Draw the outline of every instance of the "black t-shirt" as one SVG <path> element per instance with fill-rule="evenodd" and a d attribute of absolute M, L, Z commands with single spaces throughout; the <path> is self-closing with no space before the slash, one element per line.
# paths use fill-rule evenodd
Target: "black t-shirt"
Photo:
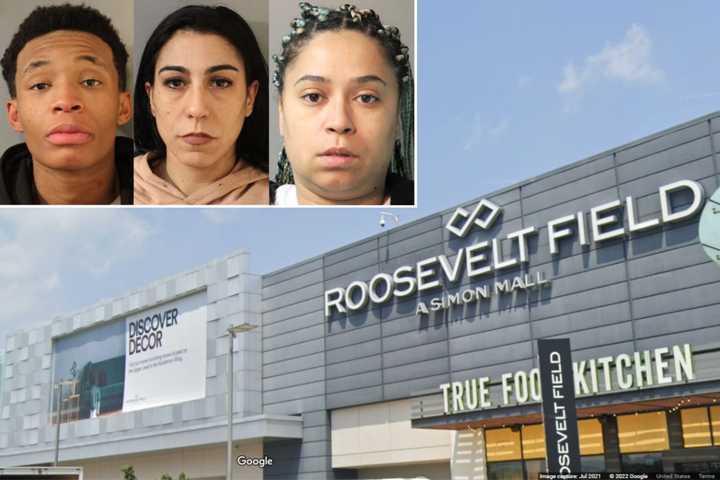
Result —
<path fill-rule="evenodd" d="M 29 205 L 38 203 L 36 195 L 33 174 L 32 157 L 25 143 L 21 143 L 7 149 L 0 159 L 0 204 L 11 205 Z M 115 159 L 120 191 L 121 204 L 132 204 L 133 192 L 133 143 L 131 139 L 124 137 L 116 137 L 115 146 Z"/>

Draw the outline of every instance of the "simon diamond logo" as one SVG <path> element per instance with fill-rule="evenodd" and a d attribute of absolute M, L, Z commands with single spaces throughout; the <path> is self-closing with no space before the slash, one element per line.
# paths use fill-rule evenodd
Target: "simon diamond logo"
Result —
<path fill-rule="evenodd" d="M 465 237 L 469 232 L 474 224 L 483 229 L 487 229 L 493 225 L 498 216 L 501 211 L 501 208 L 489 200 L 483 199 L 477 205 L 471 213 L 461 207 L 457 208 L 445 227 L 449 231 L 459 237 Z M 456 225 L 462 221 L 462 226 Z"/>

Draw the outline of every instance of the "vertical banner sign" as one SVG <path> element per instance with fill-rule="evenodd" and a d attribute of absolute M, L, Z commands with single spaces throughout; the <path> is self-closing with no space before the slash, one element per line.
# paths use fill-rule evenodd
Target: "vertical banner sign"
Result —
<path fill-rule="evenodd" d="M 128 412 L 202 398 L 205 397 L 207 337 L 207 314 L 203 296 L 196 295 L 141 312 L 126 319 L 126 345 L 127 349 L 123 411 Z"/>
<path fill-rule="evenodd" d="M 580 457 L 578 428 L 575 401 L 574 383 L 570 345 L 569 339 L 563 339 L 537 340 L 542 401 L 543 422 L 544 426 L 547 462 L 547 472 L 562 474 L 576 473 L 580 472 Z"/>

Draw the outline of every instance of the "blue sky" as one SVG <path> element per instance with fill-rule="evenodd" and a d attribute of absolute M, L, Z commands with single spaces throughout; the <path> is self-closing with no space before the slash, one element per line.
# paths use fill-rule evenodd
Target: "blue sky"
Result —
<path fill-rule="evenodd" d="M 720 67 L 717 44 L 717 20 L 720 16 L 720 3 L 708 0 L 683 4 L 676 2 L 495 2 L 418 0 L 418 69 L 419 209 L 394 209 L 404 223 L 686 121 L 720 109 Z M 0 338 L 16 329 L 46 323 L 56 316 L 126 293 L 158 279 L 243 249 L 251 252 L 251 269 L 263 274 L 379 232 L 377 211 L 365 209 L 94 209 L 0 209 Z"/>

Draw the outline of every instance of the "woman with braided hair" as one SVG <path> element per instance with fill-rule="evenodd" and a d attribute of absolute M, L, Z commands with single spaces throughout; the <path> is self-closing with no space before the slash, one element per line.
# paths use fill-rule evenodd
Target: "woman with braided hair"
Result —
<path fill-rule="evenodd" d="M 282 39 L 282 53 L 272 56 L 276 66 L 272 82 L 278 90 L 278 123 L 284 143 L 279 159 L 274 196 L 276 205 L 414 205 L 413 160 L 414 130 L 413 83 L 409 50 L 401 41 L 398 28 L 383 24 L 375 11 L 346 4 L 334 10 L 301 2 L 300 16 L 291 22 L 291 32 Z"/>

